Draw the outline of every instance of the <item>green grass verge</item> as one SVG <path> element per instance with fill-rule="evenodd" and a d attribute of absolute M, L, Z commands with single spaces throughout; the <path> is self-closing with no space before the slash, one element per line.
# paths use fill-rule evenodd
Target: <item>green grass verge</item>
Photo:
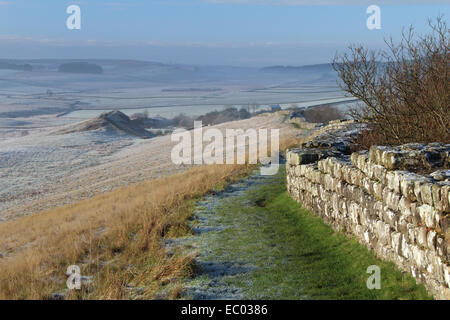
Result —
<path fill-rule="evenodd" d="M 417 285 L 413 277 L 408 273 L 403 273 L 392 263 L 380 260 L 372 252 L 352 238 L 335 231 L 318 217 L 303 208 L 286 194 L 284 166 L 277 176 L 263 184 L 251 187 L 242 195 L 225 199 L 215 208 L 218 221 L 223 225 L 232 227 L 213 234 L 208 241 L 208 249 L 211 253 L 209 260 L 227 262 L 231 261 L 241 265 L 246 264 L 252 271 L 223 278 L 224 286 L 243 288 L 244 295 L 251 299 L 425 299 L 431 299 L 422 285 Z M 369 265 L 378 265 L 381 270 L 381 290 L 369 290 L 365 284 L 370 275 L 366 272 Z"/>

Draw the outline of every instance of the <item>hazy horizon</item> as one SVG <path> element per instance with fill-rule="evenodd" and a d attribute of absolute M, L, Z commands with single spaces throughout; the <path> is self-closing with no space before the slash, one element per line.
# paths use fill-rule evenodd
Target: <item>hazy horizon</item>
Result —
<path fill-rule="evenodd" d="M 413 25 L 421 35 L 427 31 L 426 17 L 432 18 L 443 14 L 447 19 L 450 13 L 449 1 L 414 1 L 407 4 L 403 1 L 359 1 L 332 1 L 282 0 L 278 1 L 238 0 L 187 0 L 111 2 L 107 0 L 71 2 L 51 0 L 39 3 L 20 0 L 0 1 L 0 59 L 108 59 L 153 61 L 168 64 L 243 66 L 260 67 L 278 65 L 289 65 L 296 66 L 329 63 L 336 51 L 343 51 L 351 43 L 360 43 L 370 48 L 384 47 L 384 39 L 392 35 L 396 40 L 401 34 L 402 27 Z M 81 10 L 81 30 L 70 30 L 66 28 L 67 6 L 77 3 Z M 365 10 L 371 3 L 381 7 L 381 29 L 370 30 L 365 26 L 368 15 Z"/>
<path fill-rule="evenodd" d="M 171 62 L 167 63 L 159 61 L 153 60 L 136 59 L 118 58 L 91 58 L 87 57 L 83 58 L 60 58 L 56 57 L 36 58 L 18 58 L 0 57 L 0 61 L 7 61 L 11 62 L 20 63 L 32 62 L 36 63 L 48 61 L 61 63 L 70 62 L 89 62 L 93 63 L 97 62 L 100 63 L 109 61 L 114 62 L 132 62 L 145 63 L 178 66 L 186 66 L 209 67 L 221 67 L 249 69 L 261 69 L 274 67 L 295 68 L 307 67 L 314 66 L 331 65 L 333 63 L 330 61 L 321 63 L 301 64 L 296 65 L 292 64 L 276 64 L 257 66 L 244 66 L 221 64 L 200 64 L 202 63 L 195 64 L 183 63 Z"/>

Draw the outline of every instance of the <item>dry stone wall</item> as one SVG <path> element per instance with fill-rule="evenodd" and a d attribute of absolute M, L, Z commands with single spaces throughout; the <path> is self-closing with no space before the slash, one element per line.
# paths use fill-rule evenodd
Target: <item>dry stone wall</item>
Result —
<path fill-rule="evenodd" d="M 364 128 L 362 124 L 343 122 L 326 127 L 322 133 L 311 141 L 303 144 L 301 148 L 288 150 L 286 156 L 287 186 L 290 196 L 307 208 L 318 215 L 335 229 L 354 235 L 359 241 L 375 251 L 377 255 L 383 259 L 395 262 L 401 269 L 409 272 L 420 282 L 438 299 L 450 299 L 450 170 L 442 169 L 450 167 L 450 145 L 436 144 L 423 145 L 419 144 L 410 144 L 397 147 L 372 147 L 369 151 L 351 152 L 351 140 L 355 133 Z M 429 175 L 419 174 L 426 171 L 434 173 Z"/>

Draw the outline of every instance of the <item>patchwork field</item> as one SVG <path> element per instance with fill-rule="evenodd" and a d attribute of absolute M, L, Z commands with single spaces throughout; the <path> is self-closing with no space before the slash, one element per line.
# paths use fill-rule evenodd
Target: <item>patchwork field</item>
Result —
<path fill-rule="evenodd" d="M 63 205 L 133 183 L 181 171 L 186 168 L 173 165 L 169 158 L 172 145 L 169 136 L 156 137 L 149 140 L 143 140 L 127 135 L 96 131 L 74 132 L 63 135 L 53 133 L 79 122 L 96 117 L 103 112 L 118 109 L 129 115 L 146 110 L 149 117 L 158 116 L 171 118 L 182 113 L 190 116 L 199 115 L 233 106 L 246 108 L 253 111 L 265 109 L 272 104 L 277 104 L 284 108 L 295 106 L 304 107 L 327 103 L 351 101 L 335 84 L 336 76 L 330 65 L 320 65 L 294 69 L 205 66 L 168 65 L 152 62 L 120 60 L 89 60 L 89 62 L 101 66 L 104 74 L 79 74 L 58 72 L 58 66 L 69 61 L 63 60 L 13 60 L 8 62 L 32 65 L 32 71 L 0 70 L 0 221 Z M 227 127 L 244 129 L 251 128 L 282 128 L 282 133 L 287 133 L 288 125 L 281 123 L 280 115 L 263 117 L 218 126 L 222 131 Z M 346 109 L 350 102 L 341 106 Z"/>

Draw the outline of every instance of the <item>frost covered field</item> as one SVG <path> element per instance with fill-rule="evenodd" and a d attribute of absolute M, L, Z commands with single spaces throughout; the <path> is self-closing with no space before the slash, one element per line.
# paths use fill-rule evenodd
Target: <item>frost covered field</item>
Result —
<path fill-rule="evenodd" d="M 33 67 L 32 71 L 0 70 L 0 117 L 27 117 L 35 115 L 54 114 L 85 118 L 98 115 L 93 110 L 105 110 L 118 109 L 124 111 L 128 109 L 134 111 L 148 108 L 151 113 L 165 115 L 183 112 L 205 113 L 212 110 L 234 105 L 258 105 L 307 103 L 318 100 L 342 99 L 344 95 L 336 85 L 336 75 L 329 64 L 322 65 L 290 68 L 260 68 L 172 65 L 150 62 L 119 60 L 88 60 L 88 62 L 101 66 L 104 70 L 104 74 L 75 74 L 58 72 L 58 66 L 68 60 L 12 60 L 17 65 L 29 64 Z"/>
<path fill-rule="evenodd" d="M 64 186 L 71 185 L 79 172 L 84 169 L 96 166 L 102 163 L 106 157 L 110 156 L 120 149 L 133 143 L 132 139 L 126 137 L 120 138 L 96 132 L 86 132 L 63 135 L 48 135 L 49 131 L 43 131 L 38 133 L 25 136 L 7 139 L 0 141 L 0 211 L 10 208 L 17 209 L 21 204 L 42 198 L 45 194 L 63 192 Z M 1 214 L 0 219 L 8 218 L 8 214 Z"/>
<path fill-rule="evenodd" d="M 254 107 L 256 111 L 279 103 L 283 109 L 292 106 L 304 107 L 326 103 L 350 100 L 336 86 L 334 73 L 329 65 L 322 65 L 305 68 L 273 68 L 268 70 L 252 68 L 185 66 L 133 61 L 96 60 L 90 61 L 103 67 L 104 73 L 99 75 L 58 73 L 56 68 L 65 60 L 28 60 L 14 63 L 28 63 L 33 66 L 33 71 L 0 70 L 0 221 L 6 220 L 90 197 L 110 190 L 116 187 L 172 173 L 184 169 L 170 162 L 171 141 L 169 135 L 145 140 L 128 135 L 98 130 L 54 135 L 59 129 L 97 116 L 103 112 L 118 109 L 129 115 L 146 109 L 149 115 L 171 118 L 181 113 L 193 116 L 232 106 Z M 290 127 L 281 123 L 279 114 L 219 125 L 218 127 L 253 128 L 282 128 L 287 132 Z"/>
<path fill-rule="evenodd" d="M 0 220 L 2 221 L 70 203 L 109 191 L 116 187 L 171 174 L 183 170 L 188 166 L 178 166 L 172 163 L 170 155 L 174 144 L 169 135 L 146 139 L 141 139 L 129 136 L 99 131 L 77 132 L 61 135 L 50 134 L 56 129 L 52 129 L 21 137 L 6 139 L 0 142 Z M 282 115 L 273 114 L 259 116 L 250 119 L 225 123 L 215 126 L 222 130 L 226 128 L 244 129 L 251 128 L 281 128 L 281 136 L 292 133 L 292 127 L 281 122 Z"/>

